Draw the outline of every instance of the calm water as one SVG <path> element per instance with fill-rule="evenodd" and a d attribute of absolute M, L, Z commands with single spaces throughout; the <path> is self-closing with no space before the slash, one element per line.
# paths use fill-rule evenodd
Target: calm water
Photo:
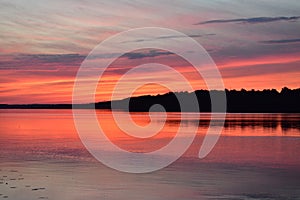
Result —
<path fill-rule="evenodd" d="M 161 170 L 146 174 L 129 174 L 116 171 L 105 166 L 97 161 L 83 146 L 75 129 L 71 110 L 0 110 L 0 198 L 19 200 L 44 199 L 150 199 L 290 199 L 300 199 L 300 114 L 228 114 L 220 139 L 211 153 L 204 160 L 197 157 L 199 149 L 208 127 L 210 115 L 190 113 L 182 122 L 188 127 L 198 126 L 198 132 L 193 144 L 181 158 L 171 165 Z M 164 127 L 159 134 L 147 139 L 139 139 L 130 137 L 119 130 L 115 124 L 109 111 L 97 111 L 99 122 L 110 139 L 121 148 L 134 152 L 147 152 L 164 147 L 174 136 L 180 122 L 180 113 L 169 113 Z M 132 117 L 136 123 L 142 126 L 147 125 L 150 119 L 146 113 L 132 113 Z M 160 117 L 158 116 L 152 123 L 160 123 Z M 196 122 L 200 118 L 200 125 Z"/>

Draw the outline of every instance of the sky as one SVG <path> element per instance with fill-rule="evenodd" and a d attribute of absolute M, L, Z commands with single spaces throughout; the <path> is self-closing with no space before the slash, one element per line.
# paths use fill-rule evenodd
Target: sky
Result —
<path fill-rule="evenodd" d="M 0 103 L 15 104 L 38 103 L 71 103 L 74 80 L 81 64 L 89 53 L 100 43 L 115 34 L 135 28 L 148 27 L 162 27 L 177 30 L 191 37 L 205 48 L 216 64 L 222 76 L 225 87 L 229 89 L 255 89 L 259 90 L 273 88 L 279 90 L 283 87 L 300 88 L 300 0 L 258 0 L 247 1 L 241 0 L 192 0 L 188 1 L 166 0 L 143 1 L 139 0 L 126 1 L 66 0 L 42 0 L 38 1 L 28 0 L 1 0 L 0 8 Z M 194 89 L 206 89 L 204 81 L 195 74 L 189 63 L 172 53 L 156 49 L 142 49 L 133 52 L 129 52 L 116 60 L 105 74 L 96 91 L 96 101 L 108 100 L 114 84 L 125 71 L 137 65 L 149 62 L 157 62 L 173 67 L 193 83 Z M 149 84 L 135 92 L 135 95 L 164 93 L 169 90 L 161 86 Z M 146 79 L 150 76 L 164 76 L 165 71 L 157 69 L 156 71 L 143 71 L 138 75 L 138 79 Z M 109 51 L 102 59 L 110 55 Z"/>

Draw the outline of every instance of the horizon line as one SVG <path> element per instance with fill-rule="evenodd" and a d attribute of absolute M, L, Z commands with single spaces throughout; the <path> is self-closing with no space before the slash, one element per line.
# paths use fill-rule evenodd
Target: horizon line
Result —
<path fill-rule="evenodd" d="M 76 104 L 70 103 L 34 103 L 20 104 L 0 103 L 0 105 L 5 106 L 3 105 L 11 106 L 15 106 L 20 105 L 18 106 L 37 105 L 85 105 L 101 103 L 108 103 L 114 101 L 121 101 L 130 98 L 149 97 L 163 96 L 163 95 L 179 93 L 189 93 L 187 94 L 193 93 L 199 91 L 214 92 L 218 91 L 219 92 L 223 91 L 227 92 L 268 92 L 266 91 L 272 92 L 276 92 L 279 94 L 283 93 L 285 90 L 289 90 L 291 91 L 296 90 L 300 90 L 300 87 L 292 89 L 285 86 L 279 91 L 276 89 L 275 88 L 258 90 L 254 89 L 247 90 L 243 88 L 239 89 L 241 90 L 233 89 L 229 89 L 225 88 L 224 90 L 213 89 L 213 90 L 202 89 L 191 91 L 193 92 L 184 91 L 180 91 L 172 92 L 172 91 L 165 93 L 152 94 L 148 94 L 137 96 L 127 97 L 122 99 L 110 100 L 100 101 L 85 103 Z"/>

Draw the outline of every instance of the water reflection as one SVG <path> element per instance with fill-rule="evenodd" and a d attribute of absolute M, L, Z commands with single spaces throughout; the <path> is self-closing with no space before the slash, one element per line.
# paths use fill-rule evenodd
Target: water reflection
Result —
<path fill-rule="evenodd" d="M 198 126 L 198 131 L 195 140 L 183 157 L 167 168 L 154 173 L 139 175 L 125 174 L 109 169 L 94 159 L 83 146 L 77 134 L 75 129 L 71 110 L 0 110 L 0 199 L 4 196 L 8 199 L 22 200 L 29 199 L 149 199 L 297 199 L 300 195 L 300 159 L 299 155 L 300 143 L 299 114 L 227 114 L 225 125 L 220 139 L 211 153 L 204 159 L 200 160 L 197 155 L 210 120 L 210 114 L 206 113 L 197 114 L 191 113 L 182 120 L 185 126 Z M 110 111 L 97 111 L 99 122 L 107 132 L 108 137 L 116 144 L 125 149 L 132 151 L 144 152 L 153 150 L 167 144 L 174 136 L 180 122 L 180 115 L 176 113 L 168 113 L 167 122 L 162 132 L 150 138 L 133 138 L 123 133 L 113 122 Z M 147 124 L 151 121 L 146 113 L 132 113 L 132 117 L 136 123 L 142 126 Z M 218 119 L 211 123 L 218 126 Z M 159 115 L 153 122 L 160 121 Z"/>
<path fill-rule="evenodd" d="M 224 126 L 225 129 L 230 128 L 235 128 L 239 127 L 241 128 L 250 127 L 254 129 L 260 127 L 268 129 L 272 129 L 276 132 L 276 129 L 281 128 L 284 132 L 287 131 L 286 134 L 290 134 L 289 129 L 298 129 L 300 132 L 300 118 L 299 114 L 253 114 L 249 113 L 245 114 L 234 114 L 227 114 Z M 189 118 L 185 119 L 175 118 L 168 118 L 167 123 L 173 124 L 177 124 L 184 123 L 188 126 L 192 126 L 207 127 L 211 124 L 216 126 L 221 125 L 218 123 L 218 119 L 212 121 L 210 113 L 203 113 L 199 114 L 191 113 Z"/>

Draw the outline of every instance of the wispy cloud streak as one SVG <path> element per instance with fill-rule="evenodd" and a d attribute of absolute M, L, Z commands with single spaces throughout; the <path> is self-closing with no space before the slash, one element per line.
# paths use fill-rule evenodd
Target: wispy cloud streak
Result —
<path fill-rule="evenodd" d="M 274 22 L 279 21 L 298 21 L 296 20 L 300 19 L 300 16 L 293 16 L 289 17 L 281 16 L 279 17 L 262 17 L 246 18 L 228 19 L 224 19 L 210 20 L 202 22 L 196 23 L 195 25 L 211 24 L 224 23 L 231 23 L 238 22 L 251 24 L 266 23 Z"/>
<path fill-rule="evenodd" d="M 300 42 L 300 38 L 295 38 L 297 39 L 292 39 L 276 40 L 272 40 L 260 41 L 260 43 L 269 44 L 287 44 L 294 43 L 298 43 Z"/>
<path fill-rule="evenodd" d="M 217 34 L 211 33 L 209 34 L 191 34 L 186 36 L 170 35 L 163 36 L 157 37 L 153 39 L 140 39 L 136 40 L 126 41 L 123 43 L 136 42 L 140 42 L 153 41 L 157 40 L 172 39 L 184 38 L 188 37 L 193 38 L 198 38 L 206 36 L 213 36 Z"/>
<path fill-rule="evenodd" d="M 47 69 L 51 69 L 48 67 L 67 66 L 79 66 L 86 56 L 85 55 L 75 54 L 20 54 L 16 55 L 2 55 L 0 58 L 0 70 L 13 69 L 23 69 L 23 67 L 28 67 L 33 70 L 35 66 L 36 67 Z"/>
<path fill-rule="evenodd" d="M 163 56 L 170 55 L 174 55 L 174 53 L 170 52 L 155 50 L 149 50 L 151 51 L 143 52 L 133 52 L 124 54 L 123 58 L 124 57 L 127 57 L 129 59 L 139 59 L 153 57 Z"/>

